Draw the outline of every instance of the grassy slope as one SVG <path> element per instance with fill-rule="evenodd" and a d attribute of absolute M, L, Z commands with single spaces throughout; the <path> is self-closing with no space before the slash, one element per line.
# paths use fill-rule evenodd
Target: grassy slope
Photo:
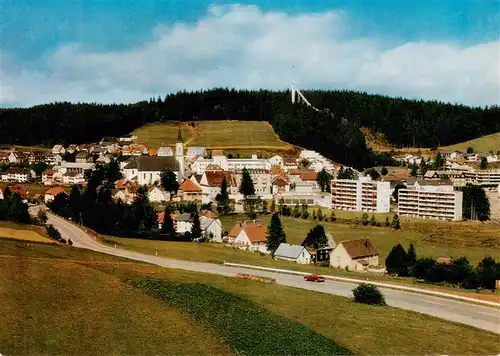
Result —
<path fill-rule="evenodd" d="M 291 150 L 292 146 L 282 142 L 274 132 L 272 127 L 267 122 L 245 121 L 200 121 L 195 128 L 191 127 L 186 124 L 181 124 L 183 137 L 185 146 L 203 146 L 209 149 L 248 149 Z M 138 137 L 136 142 L 145 144 L 152 147 L 158 147 L 162 145 L 174 146 L 177 139 L 178 127 L 178 123 L 163 123 L 159 124 L 147 124 L 136 130 L 132 134 Z"/>
<path fill-rule="evenodd" d="M 466 152 L 468 147 L 472 147 L 474 150 L 474 152 L 481 153 L 486 153 L 490 151 L 490 150 L 496 153 L 500 148 L 500 132 L 484 136 L 471 140 L 444 147 L 441 147 L 441 149 L 446 150 L 456 150 L 462 152 Z"/>
<path fill-rule="evenodd" d="M 46 260 L 0 258 L 0 279 L 3 290 L 9 292 L 0 294 L 0 325 L 10 325 L 0 331 L 0 349 L 7 354 L 168 354 L 228 354 L 231 350 L 219 341 L 218 337 L 208 332 L 177 310 L 141 293 L 112 276 L 98 271 L 88 266 L 56 259 Z"/>
<path fill-rule="evenodd" d="M 24 240 L 38 242 L 54 243 L 54 240 L 49 239 L 45 228 L 41 226 L 19 224 L 7 221 L 0 221 L 0 237 Z"/>
<path fill-rule="evenodd" d="M 11 328 L 0 328 L 0 349 L 7 354 L 32 354 L 37 353 L 84 354 L 152 354 L 223 354 L 231 351 L 217 339 L 217 332 L 202 328 L 189 317 L 179 313 L 179 309 L 190 314 L 180 306 L 174 307 L 131 288 L 125 281 L 149 278 L 159 279 L 170 283 L 182 283 L 207 285 L 203 290 L 213 291 L 227 299 L 234 299 L 231 295 L 224 296 L 221 291 L 228 292 L 257 304 L 263 313 L 271 312 L 302 324 L 329 339 L 338 341 L 357 354 L 498 354 L 498 335 L 419 314 L 388 307 L 384 308 L 357 304 L 345 298 L 281 286 L 162 268 L 148 265 L 122 261 L 116 258 L 78 249 L 35 244 L 28 247 L 18 242 L 0 240 L 0 255 L 12 255 L 18 257 L 0 257 L 0 285 L 7 286 L 8 294 L 0 290 L 0 308 L 8 313 L 0 313 L 0 324 Z M 185 302 L 189 297 L 186 290 L 173 297 L 190 310 L 198 308 Z M 217 311 L 195 316 L 198 323 L 211 325 L 210 319 L 202 320 L 205 316 L 217 317 Z M 467 343 L 456 343 L 458 338 L 467 340 Z M 41 259 L 20 256 L 45 256 Z M 204 303 L 210 304 L 211 294 Z M 81 334 L 73 333 L 80 328 Z M 221 319 L 218 324 L 226 325 Z M 255 313 L 258 309 L 247 312 Z"/>
<path fill-rule="evenodd" d="M 465 153 L 468 147 L 472 147 L 476 153 L 487 153 L 492 150 L 495 154 L 500 148 L 500 132 L 480 137 L 470 140 L 451 145 L 439 147 L 439 150 L 453 150 Z M 405 153 L 416 153 L 420 152 L 424 154 L 431 152 L 429 148 L 411 147 L 399 149 L 392 147 L 390 143 L 382 136 L 378 137 L 375 135 L 367 128 L 361 128 L 364 135 L 368 146 L 372 148 L 375 151 L 382 152 L 386 152 L 394 149 L 395 152 L 400 154 Z"/>
<path fill-rule="evenodd" d="M 28 190 L 30 198 L 31 197 L 32 197 L 36 194 L 40 194 L 45 195 L 46 191 L 53 187 L 49 186 L 47 186 L 40 184 L 32 184 L 34 183 L 27 184 L 21 183 L 21 185 L 25 186 Z M 0 182 L 0 187 L 1 189 L 5 189 L 8 185 L 14 185 L 19 183 L 14 183 Z M 66 186 L 62 187 L 69 193 L 71 191 L 71 187 Z"/>

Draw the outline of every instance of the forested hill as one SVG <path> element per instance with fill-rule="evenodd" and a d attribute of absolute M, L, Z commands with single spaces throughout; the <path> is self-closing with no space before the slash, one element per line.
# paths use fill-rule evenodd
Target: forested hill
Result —
<path fill-rule="evenodd" d="M 159 98 L 133 104 L 120 105 L 55 103 L 23 109 L 0 109 L 0 142 L 26 145 L 64 143 L 79 143 L 96 141 L 103 136 L 116 136 L 128 133 L 148 122 L 176 120 L 185 121 L 208 120 L 264 120 L 270 122 L 282 140 L 308 148 L 317 150 L 337 161 L 360 168 L 370 164 L 372 158 L 359 127 L 369 127 L 374 132 L 382 132 L 391 143 L 398 146 L 410 146 L 431 147 L 451 144 L 500 131 L 500 107 L 472 108 L 464 106 L 387 97 L 347 91 L 305 91 L 304 94 L 313 105 L 330 111 L 318 113 L 306 107 L 291 103 L 289 91 L 240 91 L 224 89 L 215 89 L 208 91 L 188 93 L 184 92 L 167 95 L 164 100 Z"/>

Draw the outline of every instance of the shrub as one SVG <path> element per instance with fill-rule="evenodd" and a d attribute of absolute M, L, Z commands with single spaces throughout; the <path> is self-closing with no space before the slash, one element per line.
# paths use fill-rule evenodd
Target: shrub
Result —
<path fill-rule="evenodd" d="M 357 302 L 366 304 L 375 305 L 385 305 L 385 298 L 375 285 L 363 283 L 353 289 L 354 300 Z"/>
<path fill-rule="evenodd" d="M 47 233 L 49 236 L 51 238 L 58 241 L 61 239 L 61 236 L 59 232 L 53 225 L 50 224 L 46 226 Z"/>

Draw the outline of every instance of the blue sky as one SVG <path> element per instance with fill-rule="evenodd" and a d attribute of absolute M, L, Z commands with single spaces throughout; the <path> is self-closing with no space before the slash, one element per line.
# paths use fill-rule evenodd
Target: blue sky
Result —
<path fill-rule="evenodd" d="M 87 1 L 65 0 L 1 0 L 2 105 L 28 105 L 57 100 L 96 100 L 106 102 L 122 102 L 183 89 L 182 82 L 187 81 L 186 90 L 221 85 L 248 87 L 286 87 L 294 75 L 304 86 L 341 89 L 347 88 L 387 94 L 462 102 L 473 105 L 499 104 L 499 86 L 487 78 L 498 74 L 493 61 L 499 60 L 500 14 L 499 1 L 483 0 L 400 1 L 356 0 L 262 1 L 246 2 L 236 9 L 224 8 L 224 14 L 239 13 L 243 18 L 248 11 L 255 15 L 253 10 L 245 5 L 255 5 L 260 15 L 252 17 L 253 25 L 246 20 L 228 24 L 223 15 L 209 15 L 208 10 L 215 5 L 228 5 L 232 2 L 197 0 L 172 1 L 128 0 Z M 300 67 L 271 80 L 264 80 L 267 72 L 280 65 L 279 61 L 253 66 L 243 62 L 242 53 L 248 53 L 248 47 L 223 53 L 224 58 L 217 58 L 211 52 L 205 60 L 213 66 L 209 74 L 199 70 L 205 59 L 200 52 L 199 61 L 185 60 L 179 53 L 191 53 L 199 45 L 194 41 L 182 45 L 192 47 L 179 49 L 173 31 L 181 25 L 193 33 L 191 39 L 201 38 L 207 33 L 199 33 L 200 21 L 208 21 L 212 31 L 205 40 L 215 41 L 218 46 L 231 43 L 261 43 L 270 37 L 285 47 L 275 55 L 286 53 L 295 56 L 293 67 Z M 352 61 L 365 71 L 385 68 L 396 81 L 403 81 L 399 73 L 415 70 L 415 78 L 425 77 L 414 91 L 398 86 L 388 87 L 387 80 L 375 79 L 370 74 L 353 83 L 324 64 L 328 52 L 310 52 L 311 43 L 355 57 Z M 135 54 L 145 47 L 154 47 L 158 50 L 147 54 L 167 56 L 176 42 L 176 63 L 170 63 L 159 72 L 149 73 L 149 62 L 134 68 L 146 77 L 160 74 L 176 78 L 175 84 L 163 84 L 150 80 L 133 90 L 127 80 L 138 79 L 132 75 L 117 77 L 112 61 L 116 61 L 115 52 L 136 62 Z M 414 66 L 423 65 L 435 55 L 444 55 L 442 63 L 457 56 L 457 76 L 470 69 L 469 79 L 448 86 L 462 85 L 453 95 L 438 92 L 446 87 L 445 82 L 440 82 L 436 91 L 424 89 L 434 84 L 434 75 Z M 298 62 L 295 54 L 302 51 L 318 56 L 327 80 L 321 80 L 321 73 L 313 72 L 310 66 Z M 397 64 L 387 64 L 387 58 L 417 50 L 427 53 L 428 59 L 409 63 L 407 58 Z M 290 34 L 284 35 L 283 26 L 289 26 L 295 31 L 304 31 L 311 34 L 301 47 L 290 49 Z M 478 68 L 471 68 L 469 49 L 482 58 L 477 64 L 487 64 L 484 83 L 476 83 Z M 481 95 L 468 99 L 467 86 L 492 92 L 486 99 Z M 224 31 L 232 32 L 235 25 L 240 39 L 226 38 L 230 34 L 215 31 L 219 24 Z M 234 72 L 249 71 L 248 76 L 232 83 Z M 94 72 L 102 70 L 101 77 L 84 81 L 95 65 Z M 62 87 L 71 81 L 80 90 L 70 93 Z M 284 15 L 274 22 L 266 22 L 266 13 Z M 361 42 L 359 49 L 371 48 L 358 59 L 354 46 Z M 31 99 L 22 98 L 18 93 L 27 91 L 32 95 Z M 180 78 L 177 74 L 197 72 L 199 77 L 190 75 Z M 33 88 L 27 89 L 30 80 L 40 82 Z M 294 27 L 295 20 L 301 22 L 308 28 Z M 218 71 L 209 81 L 205 80 L 214 69 Z M 346 71 L 348 65 L 342 62 L 338 65 Z M 95 96 L 96 84 L 102 94 Z M 257 34 L 251 33 L 253 26 L 259 29 Z M 179 68 L 186 61 L 191 67 Z M 324 33 L 319 27 L 322 23 L 326 27 Z M 333 18 L 327 16 L 328 12 L 336 14 Z M 431 47 L 417 47 L 423 43 Z M 284 20 L 283 25 L 278 25 L 278 20 Z M 407 49 L 408 44 L 418 46 Z"/>

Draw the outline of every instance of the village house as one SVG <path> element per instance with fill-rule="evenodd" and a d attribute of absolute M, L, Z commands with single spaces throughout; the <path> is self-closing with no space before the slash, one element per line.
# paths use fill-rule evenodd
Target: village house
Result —
<path fill-rule="evenodd" d="M 194 201 L 201 202 L 202 200 L 202 188 L 198 185 L 193 182 L 189 179 L 185 179 L 183 183 L 179 186 L 179 189 L 177 194 L 181 199 L 183 201 Z"/>
<path fill-rule="evenodd" d="M 271 165 L 271 167 L 283 168 L 284 164 L 283 158 L 279 155 L 274 155 L 274 156 L 268 159 L 268 160 Z"/>
<path fill-rule="evenodd" d="M 205 157 L 209 156 L 208 155 L 207 150 L 203 147 L 191 146 L 193 147 L 188 147 L 188 148 L 185 155 L 188 160 L 191 160 L 198 156 Z"/>
<path fill-rule="evenodd" d="M 208 201 L 215 201 L 216 197 L 221 191 L 221 187 L 224 177 L 228 185 L 228 194 L 238 194 L 238 186 L 234 178 L 233 174 L 229 172 L 225 172 L 221 170 L 216 171 L 207 171 L 202 174 L 200 179 L 199 184 L 202 188 L 204 196 L 208 197 Z"/>
<path fill-rule="evenodd" d="M 86 151 L 81 151 L 77 153 L 75 157 L 75 162 L 78 163 L 91 163 L 93 162 L 93 158 L 91 154 Z"/>
<path fill-rule="evenodd" d="M 4 196 L 2 188 L 0 188 L 0 200 L 3 200 L 4 198 Z"/>
<path fill-rule="evenodd" d="M 115 182 L 115 187 L 117 191 L 112 191 L 114 200 L 120 200 L 126 203 L 132 203 L 136 197 L 139 186 L 136 182 L 127 180 L 123 179 Z"/>
<path fill-rule="evenodd" d="M 55 175 L 57 172 L 56 170 L 52 169 L 48 169 L 42 172 L 42 184 L 47 185 L 52 185 L 56 183 L 55 176 Z"/>
<path fill-rule="evenodd" d="M 66 151 L 71 154 L 72 154 L 78 151 L 79 149 L 78 145 L 74 144 L 70 144 L 67 148 Z"/>
<path fill-rule="evenodd" d="M 164 188 L 156 186 L 154 186 L 148 189 L 148 197 L 150 202 L 162 202 L 169 201 L 170 199 L 170 193 L 166 192 Z"/>
<path fill-rule="evenodd" d="M 210 211 L 206 211 L 202 210 L 199 214 L 200 225 L 202 232 L 203 236 L 209 237 L 211 241 L 223 243 L 222 236 L 222 224 L 220 220 L 214 213 Z"/>
<path fill-rule="evenodd" d="M 174 155 L 173 150 L 169 147 L 160 147 L 157 151 L 157 156 L 163 157 L 172 156 Z"/>
<path fill-rule="evenodd" d="M 20 152 L 10 152 L 8 156 L 8 160 L 10 164 L 20 164 L 27 161 L 27 156 L 24 154 Z"/>
<path fill-rule="evenodd" d="M 52 154 L 55 155 L 63 155 L 67 152 L 66 151 L 63 145 L 57 144 L 53 146 L 52 150 Z"/>
<path fill-rule="evenodd" d="M 260 221 L 254 220 L 252 221 L 246 221 L 240 224 L 235 225 L 231 231 L 229 235 L 236 236 L 233 242 L 235 246 L 246 249 L 250 251 L 258 251 L 264 253 L 269 253 L 266 245 L 267 241 L 267 227 L 261 224 Z"/>
<path fill-rule="evenodd" d="M 54 187 L 52 188 L 51 188 L 45 192 L 44 199 L 45 204 L 49 203 L 53 201 L 57 195 L 61 194 L 65 194 L 67 195 L 64 188 L 60 187 Z"/>
<path fill-rule="evenodd" d="M 21 198 L 24 203 L 27 203 L 29 198 L 29 192 L 28 188 L 24 185 L 20 184 L 14 184 L 16 185 L 11 185 L 7 186 L 7 187 L 12 194 L 18 194 Z"/>
<path fill-rule="evenodd" d="M 81 184 L 85 183 L 84 173 L 77 171 L 73 171 L 71 170 L 62 175 L 62 183 L 66 185 L 70 185 Z"/>
<path fill-rule="evenodd" d="M 111 191 L 112 199 L 116 202 L 121 201 L 119 202 L 125 203 L 129 203 L 129 204 L 133 201 L 129 200 L 127 200 L 127 198 L 125 194 L 125 190 L 116 189 L 112 189 Z"/>
<path fill-rule="evenodd" d="M 281 243 L 278 248 L 275 252 L 274 257 L 277 259 L 288 261 L 295 262 L 299 264 L 310 264 L 311 260 L 311 256 L 305 247 L 298 245 L 293 245 L 285 243 Z"/>
<path fill-rule="evenodd" d="M 179 234 L 183 234 L 187 232 L 191 232 L 193 225 L 193 218 L 191 214 L 189 213 L 184 213 L 180 214 L 174 214 L 172 215 L 172 219 L 174 223 L 175 232 Z"/>
<path fill-rule="evenodd" d="M 23 183 L 32 181 L 36 177 L 36 173 L 32 170 L 26 168 L 16 167 L 11 167 L 6 171 L 1 174 L 2 181 L 7 182 L 14 182 Z"/>
<path fill-rule="evenodd" d="M 352 271 L 366 271 L 371 266 L 379 266 L 379 253 L 369 239 L 365 238 L 340 242 L 330 255 L 330 267 L 346 269 Z"/>

